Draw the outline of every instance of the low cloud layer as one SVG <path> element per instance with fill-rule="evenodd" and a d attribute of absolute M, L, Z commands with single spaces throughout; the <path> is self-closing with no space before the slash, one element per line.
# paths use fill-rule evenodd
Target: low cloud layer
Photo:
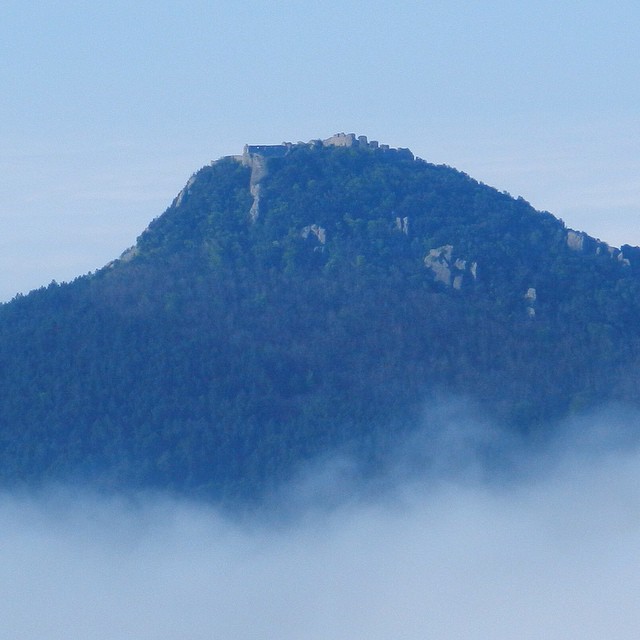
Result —
<path fill-rule="evenodd" d="M 438 479 L 406 474 L 383 492 L 365 492 L 344 463 L 326 466 L 313 494 L 315 472 L 280 499 L 296 505 L 285 518 L 269 518 L 263 513 L 230 519 L 208 506 L 156 496 L 104 498 L 57 489 L 34 496 L 4 495 L 0 500 L 0 636 L 18 640 L 88 638 L 93 640 L 150 639 L 313 640 L 464 639 L 632 639 L 640 635 L 637 601 L 640 590 L 640 449 L 610 438 L 616 420 L 624 426 L 630 416 L 604 414 L 566 430 L 563 438 L 521 466 L 527 469 L 508 481 L 487 481 L 464 453 L 465 467 L 474 473 L 442 473 Z M 329 485 L 334 500 L 314 502 L 313 495 L 326 496 Z M 462 440 L 469 449 L 469 430 L 460 430 Z"/>

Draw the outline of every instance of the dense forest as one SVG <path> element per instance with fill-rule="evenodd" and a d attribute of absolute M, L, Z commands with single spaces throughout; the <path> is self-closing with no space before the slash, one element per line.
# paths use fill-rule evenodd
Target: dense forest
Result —
<path fill-rule="evenodd" d="M 422 422 L 425 403 L 442 392 L 470 399 L 491 418 L 523 434 L 550 430 L 558 419 L 612 399 L 636 403 L 640 369 L 640 249 L 626 246 L 619 250 L 565 227 L 561 221 L 447 166 L 436 166 L 394 149 L 330 146 L 316 143 L 293 145 L 280 156 L 258 158 L 261 175 L 256 189 L 255 158 L 226 157 L 198 171 L 164 214 L 155 219 L 122 258 L 71 283 L 50 285 L 0 306 L 0 481 L 6 485 L 76 479 L 110 487 L 151 487 L 223 499 L 255 496 L 287 478 L 301 462 L 344 446 L 374 464 L 388 443 Z"/>

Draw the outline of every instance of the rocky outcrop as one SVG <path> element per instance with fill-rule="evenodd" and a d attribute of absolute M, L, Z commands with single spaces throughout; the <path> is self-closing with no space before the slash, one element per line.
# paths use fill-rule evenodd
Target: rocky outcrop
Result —
<path fill-rule="evenodd" d="M 260 153 L 249 151 L 252 149 L 264 149 L 267 147 L 250 147 L 248 144 L 245 148 L 245 152 L 242 157 L 242 163 L 251 168 L 250 183 L 250 191 L 253 201 L 249 211 L 249 215 L 251 222 L 255 222 L 259 216 L 260 194 L 260 183 L 268 173 L 267 157 L 275 157 L 272 155 L 261 155 Z"/>
<path fill-rule="evenodd" d="M 315 236 L 315 237 L 321 245 L 325 245 L 326 241 L 326 229 L 317 224 L 313 224 L 307 226 L 303 228 L 300 234 L 302 238 L 306 239 L 310 236 Z"/>
<path fill-rule="evenodd" d="M 454 258 L 453 252 L 454 250 L 453 245 L 444 245 L 430 250 L 424 259 L 425 267 L 433 273 L 435 282 L 440 282 L 457 290 L 461 289 L 467 276 L 474 280 L 477 278 L 477 263 L 460 258 Z"/>
<path fill-rule="evenodd" d="M 566 239 L 567 245 L 571 250 L 579 252 L 583 252 L 585 249 L 585 244 L 588 244 L 588 241 L 593 239 L 583 232 L 576 231 L 568 228 Z"/>
<path fill-rule="evenodd" d="M 596 239 L 583 232 L 568 229 L 566 235 L 566 243 L 569 249 L 578 253 L 598 255 L 608 255 L 611 259 L 616 260 L 626 266 L 630 266 L 630 261 L 619 248 L 613 247 L 604 242 Z"/>
<path fill-rule="evenodd" d="M 400 231 L 405 235 L 409 235 L 409 219 L 406 215 L 405 217 L 396 217 L 395 219 L 396 229 Z"/>
<path fill-rule="evenodd" d="M 536 313 L 535 308 L 537 297 L 537 293 L 535 287 L 529 287 L 523 297 L 524 297 L 526 305 L 525 309 L 527 314 L 530 318 L 534 318 Z"/>
<path fill-rule="evenodd" d="M 189 192 L 190 189 L 196 180 L 196 176 L 192 175 L 183 189 L 179 193 L 176 197 L 173 203 L 173 206 L 176 207 L 180 206 L 184 198 Z"/>

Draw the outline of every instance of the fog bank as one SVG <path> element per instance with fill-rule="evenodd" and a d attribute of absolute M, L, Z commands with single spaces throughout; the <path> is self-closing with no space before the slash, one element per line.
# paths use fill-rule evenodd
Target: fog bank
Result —
<path fill-rule="evenodd" d="M 55 488 L 35 496 L 3 495 L 0 500 L 0 636 L 17 640 L 86 638 L 94 640 L 147 639 L 317 640 L 440 639 L 631 639 L 640 636 L 637 595 L 640 591 L 640 452 L 636 446 L 612 446 L 609 425 L 601 415 L 568 431 L 551 449 L 528 461 L 527 471 L 508 482 L 485 482 L 481 473 L 443 474 L 438 481 L 411 476 L 372 498 L 340 464 L 325 467 L 319 495 L 326 494 L 327 476 L 334 478 L 332 492 L 343 499 L 314 505 L 310 488 L 319 470 L 300 484 L 296 517 L 273 521 L 261 514 L 231 520 L 205 505 L 158 496 L 100 497 Z M 282 499 L 296 502 L 293 488 Z"/>

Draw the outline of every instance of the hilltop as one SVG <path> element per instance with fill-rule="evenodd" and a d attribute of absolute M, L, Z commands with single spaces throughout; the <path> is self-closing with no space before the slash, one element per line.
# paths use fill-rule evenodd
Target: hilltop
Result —
<path fill-rule="evenodd" d="M 423 406 L 440 393 L 459 395 L 519 434 L 549 432 L 558 419 L 611 400 L 635 403 L 639 369 L 640 248 L 613 248 L 514 198 L 449 167 L 430 164 L 405 149 L 394 149 L 352 134 L 339 134 L 323 141 L 247 146 L 242 154 L 224 157 L 197 171 L 163 214 L 151 222 L 132 248 L 99 271 L 68 284 L 48 286 L 0 306 L 0 480 L 6 484 L 89 479 L 105 487 L 152 487 L 217 498 L 254 497 L 286 480 L 302 462 L 347 446 L 375 467 L 387 445 L 423 423 Z"/>

